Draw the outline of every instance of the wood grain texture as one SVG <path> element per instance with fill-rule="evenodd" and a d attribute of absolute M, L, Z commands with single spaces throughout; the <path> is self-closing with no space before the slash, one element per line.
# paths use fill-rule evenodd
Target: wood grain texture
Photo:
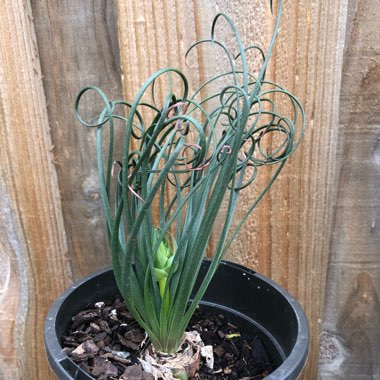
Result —
<path fill-rule="evenodd" d="M 178 68 L 186 73 L 190 72 L 185 63 L 185 54 L 190 45 L 194 41 L 197 34 L 197 15 L 195 11 L 196 2 L 186 2 L 178 1 L 168 2 L 163 0 L 154 2 L 146 0 L 140 2 L 134 1 L 129 3 L 118 0 L 118 26 L 121 64 L 124 93 L 126 99 L 133 99 L 141 85 L 148 77 L 161 68 L 166 67 L 173 67 Z M 189 76 L 197 84 L 202 73 L 194 69 Z"/>
<path fill-rule="evenodd" d="M 154 73 L 162 68 L 169 67 L 179 68 L 187 77 L 190 84 L 198 84 L 205 74 L 203 67 L 200 71 L 187 67 L 185 60 L 185 52 L 196 39 L 199 14 L 195 10 L 197 2 L 167 1 L 157 1 L 153 2 L 146 0 L 137 2 L 130 2 L 118 1 L 118 30 L 122 76 L 122 81 L 124 92 L 124 98 L 129 101 L 133 100 L 142 84 Z M 202 57 L 196 54 L 192 56 L 191 66 L 198 67 Z M 160 82 L 158 86 L 158 92 L 162 100 L 165 93 L 165 82 Z M 143 111 L 144 121 L 148 126 L 152 116 L 153 115 Z M 169 188 L 166 193 L 167 202 L 171 198 L 174 188 Z M 153 213 L 157 219 L 157 213 Z"/>
<path fill-rule="evenodd" d="M 326 290 L 326 301 L 323 322 L 323 329 L 333 333 L 340 337 L 346 353 L 344 360 L 334 356 L 321 361 L 319 379 L 355 379 L 360 378 L 377 379 L 380 375 L 380 368 L 378 359 L 380 351 L 380 304 L 379 300 L 380 288 L 380 260 L 379 256 L 380 236 L 379 230 L 380 180 L 379 170 L 380 144 L 380 125 L 340 125 L 339 137 L 338 162 L 339 162 L 338 193 L 334 209 L 334 226 L 331 244 L 331 252 Z M 322 358 L 326 347 L 322 346 Z"/>
<path fill-rule="evenodd" d="M 316 378 L 319 350 L 320 321 L 322 317 L 331 221 L 331 213 L 333 186 L 340 84 L 347 1 L 328 2 L 293 1 L 285 2 L 282 22 L 268 77 L 297 95 L 305 107 L 308 125 L 305 137 L 298 152 L 290 159 L 280 177 L 246 224 L 237 240 L 230 257 L 271 277 L 283 285 L 301 302 L 309 319 L 311 340 L 309 360 L 303 375 L 304 380 Z M 266 43 L 272 25 L 255 24 L 254 20 L 269 11 L 257 6 L 252 18 L 245 19 L 245 12 L 240 13 L 241 9 L 249 10 L 252 3 L 241 4 L 237 2 L 218 2 L 219 11 L 224 11 L 237 18 L 242 35 L 246 40 L 253 25 L 261 31 L 256 33 L 261 43 Z M 244 195 L 242 204 L 252 203 L 257 194 L 253 188 Z M 264 175 L 263 182 L 269 181 Z"/>
<path fill-rule="evenodd" d="M 331 230 L 331 209 L 334 190 L 335 160 L 341 72 L 346 20 L 347 0 L 333 1 L 312 1 L 301 0 L 285 2 L 282 24 L 269 76 L 297 95 L 305 106 L 308 123 L 307 133 L 300 149 L 290 161 L 279 180 L 248 222 L 238 238 L 229 257 L 272 277 L 286 287 L 298 298 L 305 309 L 310 322 L 311 344 L 310 360 L 304 372 L 304 379 L 316 378 L 319 348 L 320 322 L 323 308 L 329 241 Z M 266 1 L 215 1 L 171 2 L 170 6 L 165 2 L 134 2 L 128 5 L 122 1 L 118 1 L 119 27 L 119 38 L 124 91 L 128 98 L 132 97 L 147 76 L 159 68 L 168 64 L 184 69 L 183 54 L 188 44 L 201 36 L 205 37 L 214 16 L 219 12 L 225 12 L 233 17 L 245 42 L 258 42 L 266 47 L 274 24 Z M 209 60 L 199 57 L 200 75 L 193 80 L 198 81 L 207 74 Z M 243 203 L 251 202 L 256 195 L 255 188 L 243 195 Z M 269 16 L 263 21 L 262 16 Z"/>
<path fill-rule="evenodd" d="M 331 239 L 328 278 L 326 289 L 326 300 L 323 321 L 323 329 L 340 337 L 345 354 L 342 358 L 334 355 L 327 357 L 325 353 L 326 347 L 322 346 L 319 379 L 380 379 L 380 304 L 379 300 L 380 288 L 380 231 L 379 226 L 380 204 L 380 43 L 378 36 L 380 25 L 380 3 L 365 0 L 350 1 L 341 91 L 340 121 L 338 138 L 339 144 L 336 164 L 338 173 L 335 184 L 337 191 L 333 210 L 334 214 L 333 233 Z"/>
<path fill-rule="evenodd" d="M 95 131 L 81 126 L 74 116 L 74 98 L 81 88 L 87 85 L 98 85 L 111 99 L 120 98 L 121 90 L 115 1 L 79 0 L 32 0 L 32 5 L 42 69 L 44 77 L 43 81 L 48 104 L 48 113 L 54 147 L 53 152 L 56 165 L 71 258 L 75 278 L 79 278 L 109 264 L 110 260 L 105 223 L 99 192 L 96 160 Z M 81 111 L 89 118 L 99 113 L 104 105 L 95 97 L 86 97 L 85 106 Z"/>
<path fill-rule="evenodd" d="M 0 158 L 0 251 L 0 299 L 1 303 L 0 320 L 2 328 L 0 332 L 0 379 L 53 379 L 48 368 L 44 351 L 43 336 L 44 317 L 52 302 L 71 280 L 71 271 L 56 174 L 53 162 L 52 148 L 35 33 L 30 3 L 26 1 L 5 1 L 0 8 L 0 114 L 2 122 L 0 130 L 1 141 Z"/>

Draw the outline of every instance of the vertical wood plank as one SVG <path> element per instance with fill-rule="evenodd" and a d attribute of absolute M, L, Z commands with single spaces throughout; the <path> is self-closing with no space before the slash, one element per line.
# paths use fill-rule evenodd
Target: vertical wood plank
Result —
<path fill-rule="evenodd" d="M 196 70 L 189 71 L 185 63 L 185 53 L 195 39 L 198 25 L 195 12 L 196 2 L 189 2 L 177 1 L 169 2 L 161 0 L 153 2 L 146 0 L 139 2 L 135 1 L 129 2 L 117 1 L 118 9 L 118 28 L 123 85 L 125 98 L 132 100 L 141 86 L 148 77 L 158 70 L 164 67 L 175 67 L 188 74 L 190 79 L 198 84 L 201 73 Z"/>
<path fill-rule="evenodd" d="M 44 353 L 43 334 L 44 317 L 50 304 L 71 280 L 71 271 L 56 174 L 53 162 L 52 149 L 42 78 L 31 9 L 29 1 L 16 0 L 4 2 L 0 8 L 0 116 L 3 124 L 0 130 L 1 141 L 0 158 L 0 223 L 2 227 L 0 231 L 0 285 L 0 299 L 1 303 L 0 320 L 2 328 L 0 332 L 0 379 L 52 379 Z"/>
<path fill-rule="evenodd" d="M 247 223 L 237 240 L 229 257 L 272 277 L 291 291 L 300 300 L 310 320 L 311 348 L 309 363 L 303 374 L 305 379 L 316 378 L 319 349 L 319 337 L 324 297 L 329 240 L 331 229 L 331 210 L 334 188 L 336 137 L 338 122 L 339 94 L 346 20 L 347 0 L 334 1 L 330 0 L 318 1 L 298 0 L 284 3 L 284 13 L 280 33 L 273 56 L 273 62 L 268 76 L 297 95 L 305 107 L 308 123 L 308 130 L 300 149 L 287 165 L 281 177 Z M 225 12 L 235 20 L 245 42 L 258 42 L 267 47 L 274 21 L 270 13 L 267 1 L 199 1 L 187 3 L 173 2 L 170 7 L 164 2 L 156 2 L 152 9 L 152 2 L 133 2 L 133 6 L 118 1 L 120 54 L 126 96 L 131 99 L 148 74 L 168 63 L 184 69 L 182 45 L 178 45 L 178 35 L 186 46 L 208 30 L 212 19 L 218 12 Z M 254 188 L 242 196 L 243 203 L 251 203 L 256 195 Z M 199 59 L 201 76 L 207 71 L 206 64 Z M 151 20 L 150 15 L 163 12 L 160 17 Z M 175 30 L 175 25 L 181 25 L 180 31 Z M 173 51 L 178 59 L 173 61 Z"/>
<path fill-rule="evenodd" d="M 380 367 L 378 359 L 380 352 L 380 303 L 379 299 L 380 289 L 380 260 L 379 256 L 380 236 L 379 228 L 380 182 L 379 158 L 380 125 L 362 125 L 348 124 L 340 126 L 338 156 L 339 168 L 339 176 L 337 181 L 338 193 L 334 209 L 334 226 L 331 244 L 326 299 L 323 323 L 323 329 L 333 335 L 326 335 L 321 348 L 321 362 L 319 374 L 320 379 L 342 378 L 347 379 L 368 378 L 377 378 L 380 374 Z M 334 355 L 328 355 L 330 344 L 336 346 Z"/>
<path fill-rule="evenodd" d="M 53 143 L 53 149 L 62 201 L 65 222 L 74 274 L 76 279 L 110 264 L 105 221 L 99 191 L 96 160 L 95 130 L 82 127 L 74 116 L 74 98 L 81 88 L 88 85 L 98 85 L 112 100 L 121 97 L 121 89 L 115 1 L 106 1 L 88 0 L 83 1 L 69 0 L 32 0 L 32 5 L 43 75 L 43 81 L 48 104 L 48 111 Z M 89 97 L 84 100 L 85 108 L 80 110 L 89 118 L 99 113 L 104 106 L 97 97 Z"/>
<path fill-rule="evenodd" d="M 316 379 L 319 355 L 319 338 L 324 302 L 327 264 L 331 231 L 331 209 L 333 200 L 335 171 L 339 99 L 346 20 L 347 0 L 340 1 L 315 1 L 285 2 L 283 27 L 288 29 L 281 32 L 276 51 L 276 58 L 274 70 L 277 82 L 282 83 L 300 98 L 305 108 L 308 124 L 304 140 L 298 152 L 291 158 L 285 171 L 271 193 L 268 201 L 272 202 L 271 225 L 271 269 L 273 278 L 278 279 L 293 295 L 299 299 L 308 317 L 311 337 L 309 359 L 303 374 L 303 379 Z"/>
<path fill-rule="evenodd" d="M 326 298 L 323 322 L 324 336 L 321 349 L 320 379 L 380 379 L 380 303 L 379 299 L 380 289 L 380 231 L 379 227 L 380 187 L 380 46 L 379 34 L 380 24 L 380 3 L 367 0 L 350 1 L 342 81 L 339 123 L 336 187 L 337 191 L 333 210 L 334 214 L 333 233 L 331 237 Z"/>
<path fill-rule="evenodd" d="M 301 302 L 309 319 L 311 340 L 309 360 L 303 375 L 304 379 L 316 378 L 318 364 L 320 323 L 323 311 L 327 263 L 331 230 L 331 209 L 333 201 L 340 84 L 346 21 L 347 1 L 293 1 L 284 3 L 283 18 L 268 77 L 297 95 L 304 106 L 308 122 L 306 134 L 298 152 L 290 159 L 278 180 L 250 218 L 233 247 L 230 257 L 271 277 L 283 285 Z M 266 46 L 271 30 L 271 24 L 253 21 L 269 14 L 264 2 L 260 2 L 261 7 L 253 3 L 218 1 L 218 11 L 226 12 L 236 20 L 245 40 L 250 37 L 254 25 L 259 31 L 254 34 L 262 45 Z M 243 204 L 250 204 L 257 195 L 254 188 L 243 194 Z M 256 6 L 255 12 L 248 10 Z"/>
<path fill-rule="evenodd" d="M 161 68 L 168 67 L 178 68 L 185 74 L 191 85 L 198 82 L 204 74 L 203 67 L 201 71 L 189 69 L 185 61 L 185 53 L 195 39 L 197 31 L 197 22 L 195 10 L 196 2 L 173 1 L 169 2 L 163 0 L 152 2 L 148 0 L 131 2 L 117 1 L 118 13 L 118 30 L 122 76 L 122 81 L 125 99 L 132 101 L 143 83 L 154 73 Z M 171 199 L 171 193 L 175 188 L 168 188 L 166 194 L 167 200 Z M 165 95 L 162 91 L 165 87 L 158 87 L 161 98 Z M 203 58 L 195 54 L 195 63 Z M 143 113 L 146 118 L 152 117 L 149 113 Z"/>

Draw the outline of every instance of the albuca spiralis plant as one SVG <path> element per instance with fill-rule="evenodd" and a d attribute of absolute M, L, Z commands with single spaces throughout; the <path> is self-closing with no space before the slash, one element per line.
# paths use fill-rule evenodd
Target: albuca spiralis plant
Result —
<path fill-rule="evenodd" d="M 206 45 L 211 49 L 220 49 L 227 63 L 227 69 L 214 75 L 191 93 L 185 74 L 174 68 L 163 68 L 147 79 L 131 103 L 122 100 L 110 101 L 100 89 L 94 86 L 85 87 L 78 94 L 75 105 L 76 116 L 83 125 L 97 128 L 97 156 L 101 198 L 104 206 L 114 274 L 121 293 L 132 315 L 145 330 L 157 351 L 172 353 L 178 349 L 189 321 L 227 250 L 244 222 L 278 176 L 286 161 L 298 145 L 303 133 L 305 123 L 304 112 L 297 98 L 278 85 L 264 79 L 268 62 L 278 30 L 282 5 L 279 1 L 274 33 L 266 55 L 258 45 L 244 47 L 240 36 L 232 20 L 224 14 L 218 14 L 213 21 L 210 38 L 195 42 L 187 53 L 187 57 L 198 45 Z M 239 221 L 233 221 L 240 193 L 255 181 L 261 168 L 272 164 L 271 178 L 257 196 L 253 204 L 246 205 Z M 93 91 L 103 100 L 105 109 L 99 115 L 86 122 L 79 111 L 83 94 Z M 216 220 L 220 228 L 213 238 L 214 248 L 210 268 L 189 302 Z M 226 44 L 216 38 L 215 28 L 223 18 L 232 30 L 237 51 L 234 55 Z M 249 71 L 247 54 L 256 54 L 261 59 L 261 68 L 254 73 Z M 160 107 L 157 94 L 158 81 L 167 83 L 166 93 Z M 116 146 L 121 140 L 123 144 L 122 156 L 116 156 Z M 281 108 L 278 103 L 287 105 Z"/>

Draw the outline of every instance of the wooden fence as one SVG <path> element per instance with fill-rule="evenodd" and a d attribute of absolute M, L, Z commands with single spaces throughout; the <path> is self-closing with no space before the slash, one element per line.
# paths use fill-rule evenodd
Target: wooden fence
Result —
<path fill-rule="evenodd" d="M 215 13 L 225 12 L 235 20 L 245 41 L 253 41 L 266 46 L 274 26 L 267 0 L 122 1 L 84 0 L 3 0 L 0 9 L 0 114 L 1 118 L 0 181 L 0 301 L 0 379 L 53 379 L 45 358 L 43 343 L 43 321 L 48 308 L 59 293 L 74 280 L 110 263 L 97 181 L 93 134 L 79 126 L 73 115 L 73 99 L 80 88 L 88 84 L 99 85 L 112 99 L 123 97 L 130 99 L 147 76 L 161 67 L 172 66 L 185 70 L 184 53 L 191 42 L 207 35 Z M 344 341 L 350 350 L 338 345 L 343 353 L 340 373 L 346 375 L 355 368 L 357 375 L 380 376 L 380 370 L 375 358 L 380 356 L 380 304 L 377 294 L 380 290 L 379 225 L 379 58 L 379 28 L 380 4 L 369 0 L 346 0 L 285 0 L 283 20 L 270 69 L 270 77 L 297 95 L 304 105 L 308 120 L 308 126 L 304 141 L 277 183 L 246 225 L 230 254 L 230 258 L 269 275 L 288 289 L 302 304 L 309 318 L 311 338 L 310 355 L 303 376 L 304 380 L 317 378 L 321 326 L 332 331 L 324 344 Z M 321 378 L 338 378 L 333 368 L 334 355 L 326 355 L 320 373 Z M 189 76 L 197 82 L 206 76 L 209 57 L 198 55 L 199 70 Z M 256 195 L 253 190 L 245 196 L 248 200 Z M 96 104 L 85 111 L 91 113 Z"/>
<path fill-rule="evenodd" d="M 380 2 L 367 0 L 349 1 L 344 54 L 337 140 L 338 144 L 336 155 L 335 199 L 332 205 L 333 219 L 331 226 L 324 313 L 322 319 L 323 328 L 320 373 L 321 379 L 380 379 L 380 304 L 379 300 L 380 284 L 380 145 Z M 331 348 L 336 352 L 332 356 Z"/>

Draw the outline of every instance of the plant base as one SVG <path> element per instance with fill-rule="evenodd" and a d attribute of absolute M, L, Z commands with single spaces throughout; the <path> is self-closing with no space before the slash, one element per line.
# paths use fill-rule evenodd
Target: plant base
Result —
<path fill-rule="evenodd" d="M 185 380 L 193 378 L 198 372 L 202 363 L 202 357 L 204 357 L 207 364 L 211 367 L 213 366 L 213 353 L 212 346 L 205 346 L 198 332 L 196 331 L 185 332 L 184 341 L 176 354 L 165 354 L 156 352 L 151 344 L 139 359 L 145 372 L 151 373 L 155 379 L 171 380 L 178 379 Z"/>

